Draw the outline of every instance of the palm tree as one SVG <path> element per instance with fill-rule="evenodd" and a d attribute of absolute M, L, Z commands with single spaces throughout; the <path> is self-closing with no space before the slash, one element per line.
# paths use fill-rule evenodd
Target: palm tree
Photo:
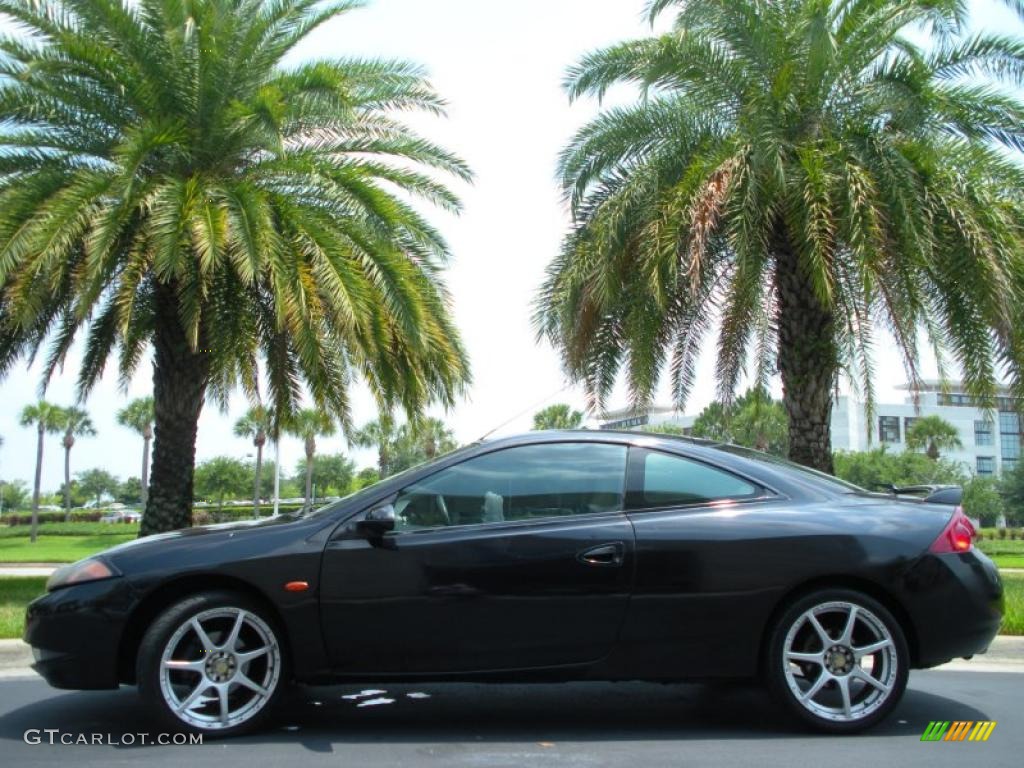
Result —
<path fill-rule="evenodd" d="M 150 443 L 153 437 L 154 401 L 153 397 L 144 397 L 133 400 L 126 406 L 117 412 L 117 420 L 119 424 L 133 430 L 143 438 L 143 447 L 141 477 L 142 498 L 141 502 L 144 508 L 147 504 L 149 484 L 150 450 Z"/>
<path fill-rule="evenodd" d="M 95 436 L 96 431 L 88 415 L 84 410 L 73 406 L 64 409 L 61 418 L 64 430 L 63 444 L 65 452 L 64 469 L 64 491 L 65 521 L 70 521 L 71 511 L 71 490 L 70 455 L 76 436 Z"/>
<path fill-rule="evenodd" d="M 940 459 L 941 450 L 953 449 L 963 447 L 957 428 L 941 417 L 936 415 L 930 415 L 916 418 L 906 432 L 906 446 L 908 450 L 917 451 L 924 449 L 929 458 L 936 460 Z"/>
<path fill-rule="evenodd" d="M 994 400 L 998 373 L 1005 370 L 1017 395 L 1024 395 L 1024 347 L 1018 330 L 1024 326 L 1024 168 L 999 145 L 1024 148 L 1024 103 L 1014 86 L 1024 78 L 1024 42 L 1000 35 L 963 36 L 967 21 L 962 0 L 651 0 L 651 19 L 675 6 L 673 29 L 658 37 L 627 42 L 590 54 L 567 73 L 570 98 L 603 94 L 618 83 L 639 85 L 644 96 L 633 106 L 607 110 L 579 131 L 560 156 L 560 175 L 576 221 L 538 296 L 536 325 L 559 349 L 570 378 L 584 383 L 592 405 L 601 407 L 623 367 L 634 404 L 649 404 L 662 372 L 668 368 L 675 404 L 683 408 L 708 329 L 718 327 L 716 375 L 720 400 L 730 402 L 748 366 L 751 386 L 765 386 L 776 372 L 782 377 L 792 460 L 830 471 L 830 413 L 839 374 L 848 375 L 873 405 L 872 347 L 878 327 L 891 331 L 911 381 L 919 386 L 917 333 L 923 328 L 940 361 L 958 362 L 970 392 L 988 404 Z M 919 26 L 936 31 L 927 48 L 913 42 Z"/>
<path fill-rule="evenodd" d="M 255 516 L 260 516 L 260 495 L 263 449 L 266 443 L 267 437 L 273 426 L 270 412 L 262 406 L 254 406 L 248 410 L 244 416 L 234 424 L 234 434 L 239 437 L 251 438 L 256 451 L 256 459 L 253 503 Z"/>
<path fill-rule="evenodd" d="M 552 404 L 533 415 L 533 430 L 568 430 L 581 428 L 584 420 L 584 414 L 571 408 L 568 404 Z"/>
<path fill-rule="evenodd" d="M 358 5 L 354 2 L 235 0 L 0 0 L 0 14 L 11 20 L 18 37 L 4 40 L 0 82 L 0 145 L 0 374 L 48 344 L 44 383 L 65 358 L 75 339 L 85 334 L 87 344 L 77 382 L 80 396 L 92 389 L 109 357 L 117 351 L 121 380 L 129 381 L 152 343 L 155 440 L 143 535 L 190 524 L 197 423 L 207 396 L 223 405 L 237 385 L 255 400 L 265 373 L 268 409 L 291 413 L 306 387 L 315 404 L 348 421 L 350 381 L 361 375 L 379 403 L 418 413 L 431 402 L 454 403 L 468 381 L 468 362 L 449 312 L 449 297 L 439 275 L 450 249 L 422 214 L 419 201 L 457 212 L 460 202 L 437 176 L 471 177 L 463 161 L 411 131 L 395 116 L 409 111 L 443 112 L 444 103 L 424 80 L 422 69 L 402 61 L 337 59 L 281 64 L 310 32 Z"/>
<path fill-rule="evenodd" d="M 349 434 L 348 441 L 352 446 L 366 448 L 376 448 L 378 453 L 378 471 L 381 479 L 388 477 L 393 473 L 392 467 L 400 431 L 392 418 L 387 414 L 376 420 L 368 423 Z"/>
<path fill-rule="evenodd" d="M 312 489 L 313 470 L 317 436 L 329 436 L 335 434 L 336 428 L 334 420 L 325 412 L 316 408 L 305 408 L 296 412 L 289 417 L 283 425 L 284 432 L 303 439 L 304 443 L 306 460 L 305 467 L 306 471 L 305 484 L 305 508 L 310 508 L 313 500 Z"/>
<path fill-rule="evenodd" d="M 424 417 L 404 426 L 407 430 L 410 440 L 414 442 L 423 455 L 424 460 L 431 460 L 454 450 L 459 446 L 451 429 L 440 419 L 433 417 Z"/>
<path fill-rule="evenodd" d="M 37 441 L 36 462 L 32 500 L 30 541 L 34 543 L 37 537 L 39 504 L 41 487 L 41 477 L 44 447 L 44 437 L 47 433 L 52 434 L 59 433 L 63 428 L 64 410 L 59 407 L 41 399 L 37 404 L 27 406 L 22 410 L 20 421 L 22 426 L 35 426 L 37 430 Z"/>

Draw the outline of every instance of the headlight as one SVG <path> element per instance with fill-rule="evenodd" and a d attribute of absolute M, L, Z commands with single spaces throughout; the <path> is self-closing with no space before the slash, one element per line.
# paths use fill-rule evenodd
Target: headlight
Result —
<path fill-rule="evenodd" d="M 46 584 L 47 591 L 82 583 L 110 578 L 121 575 L 114 567 L 97 558 L 88 558 L 62 567 L 53 572 Z"/>

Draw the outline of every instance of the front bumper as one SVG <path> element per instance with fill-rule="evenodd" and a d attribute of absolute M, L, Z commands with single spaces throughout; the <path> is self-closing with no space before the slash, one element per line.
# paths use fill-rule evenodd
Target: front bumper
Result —
<path fill-rule="evenodd" d="M 1004 613 L 1004 598 L 1002 582 L 995 564 L 980 551 L 972 550 L 964 553 L 929 554 L 921 558 L 910 571 L 905 582 L 908 594 L 907 606 L 916 632 L 916 651 L 915 666 L 922 668 L 935 666 L 959 657 L 967 657 L 985 652 L 999 631 Z"/>
<path fill-rule="evenodd" d="M 128 614 L 135 601 L 134 592 L 123 578 L 118 577 L 61 588 L 40 597 L 28 605 L 24 641 L 32 646 L 35 662 L 32 666 L 51 686 L 64 689 L 109 689 L 118 687 L 118 648 Z"/>

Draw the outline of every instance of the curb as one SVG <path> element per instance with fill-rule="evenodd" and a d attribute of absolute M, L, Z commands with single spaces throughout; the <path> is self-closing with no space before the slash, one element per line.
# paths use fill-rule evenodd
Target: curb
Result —
<path fill-rule="evenodd" d="M 31 647 L 20 639 L 5 639 L 0 641 L 0 676 L 9 676 L 13 674 L 23 674 L 36 675 L 29 667 L 34 661 Z"/>

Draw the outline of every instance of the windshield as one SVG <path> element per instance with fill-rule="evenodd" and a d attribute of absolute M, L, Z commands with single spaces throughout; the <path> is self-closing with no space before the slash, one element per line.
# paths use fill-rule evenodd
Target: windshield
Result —
<path fill-rule="evenodd" d="M 716 449 L 752 460 L 777 465 L 797 474 L 803 479 L 827 488 L 833 492 L 848 493 L 868 493 L 868 491 L 858 486 L 828 474 L 773 455 L 740 446 L 728 444 L 715 445 Z"/>
<path fill-rule="evenodd" d="M 374 483 L 318 508 L 310 510 L 300 516 L 306 518 L 315 517 L 329 513 L 341 506 L 365 497 L 376 496 L 385 484 L 393 486 L 396 491 L 404 486 L 403 480 L 419 471 L 426 466 L 443 458 L 449 457 L 462 453 L 476 445 L 472 444 L 431 459 L 419 463 L 397 473 L 393 474 Z"/>

